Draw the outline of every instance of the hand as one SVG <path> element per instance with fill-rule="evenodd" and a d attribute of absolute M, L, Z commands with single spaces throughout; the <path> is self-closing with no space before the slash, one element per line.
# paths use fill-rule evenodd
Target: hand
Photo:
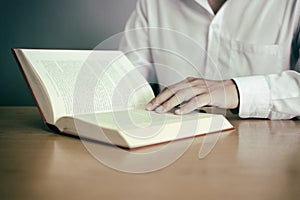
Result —
<path fill-rule="evenodd" d="M 164 89 L 158 96 L 153 99 L 146 105 L 146 109 L 150 111 L 154 110 L 159 113 L 164 113 L 176 108 L 175 114 L 186 114 L 205 106 L 213 106 L 221 108 L 230 109 L 234 109 L 238 107 L 239 103 L 238 91 L 236 86 L 232 80 L 218 81 L 214 81 L 197 78 L 190 77 L 178 83 Z M 176 106 L 180 105 L 186 101 L 186 104 L 177 109 Z"/>

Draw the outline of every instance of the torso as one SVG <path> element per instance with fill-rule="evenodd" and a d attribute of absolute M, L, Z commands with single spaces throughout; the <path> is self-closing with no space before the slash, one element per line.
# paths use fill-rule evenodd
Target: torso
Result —
<path fill-rule="evenodd" d="M 209 0 L 211 7 L 201 0 L 155 0 L 151 1 L 143 0 L 140 13 L 144 13 L 148 27 L 160 27 L 157 29 L 153 28 L 148 31 L 148 40 L 147 47 L 152 47 L 151 56 L 155 64 L 155 72 L 158 76 L 158 81 L 166 85 L 171 85 L 189 76 L 200 77 L 215 80 L 219 79 L 223 80 L 241 76 L 258 75 L 278 73 L 290 69 L 295 64 L 290 55 L 298 54 L 297 48 L 292 54 L 292 42 L 296 33 L 298 22 L 300 15 L 300 1 L 296 0 L 283 1 L 283 0 L 262 1 L 258 0 L 232 0 L 225 2 L 225 0 Z M 135 48 L 140 49 L 145 48 L 145 46 L 136 44 Z M 217 11 L 217 14 L 211 13 L 212 10 Z M 220 4 L 213 4 L 218 1 Z"/>

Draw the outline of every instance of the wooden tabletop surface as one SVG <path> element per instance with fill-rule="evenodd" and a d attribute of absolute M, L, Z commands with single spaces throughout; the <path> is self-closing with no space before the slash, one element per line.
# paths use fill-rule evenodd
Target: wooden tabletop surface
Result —
<path fill-rule="evenodd" d="M 294 120 L 280 121 L 258 120 L 242 120 L 232 116 L 228 117 L 231 123 L 235 126 L 235 130 L 209 136 L 204 136 L 186 140 L 174 142 L 172 148 L 167 154 L 159 152 L 171 144 L 165 144 L 131 151 L 121 150 L 125 155 L 111 155 L 112 163 L 108 164 L 95 154 L 110 155 L 114 147 L 87 141 L 83 142 L 79 139 L 55 134 L 46 129 L 35 107 L 1 107 L 0 112 L 0 199 L 104 199 L 195 199 L 229 199 L 233 200 L 258 199 L 300 199 L 300 121 Z M 126 173 L 126 170 L 132 172 L 139 169 L 135 161 L 131 161 L 133 155 L 142 155 L 146 157 L 153 152 L 159 162 L 166 164 L 154 164 L 153 157 L 145 160 L 141 163 L 153 171 L 145 173 Z M 101 150 L 93 153 L 87 146 L 87 142 Z M 175 159 L 173 155 L 182 150 L 182 154 Z M 184 152 L 182 147 L 191 143 Z M 208 155 L 203 157 L 203 151 L 207 151 Z M 158 165 L 161 169 L 155 170 Z"/>

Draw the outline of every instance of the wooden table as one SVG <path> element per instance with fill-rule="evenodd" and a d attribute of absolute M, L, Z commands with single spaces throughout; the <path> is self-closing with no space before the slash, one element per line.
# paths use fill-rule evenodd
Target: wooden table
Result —
<path fill-rule="evenodd" d="M 198 199 L 237 199 L 241 200 L 250 199 L 300 199 L 300 121 L 293 120 L 285 121 L 251 120 L 241 120 L 233 116 L 228 118 L 237 129 L 222 134 L 216 145 L 207 157 L 199 159 L 199 150 L 204 141 L 204 137 L 199 137 L 195 139 L 190 147 L 179 159 L 169 166 L 157 171 L 149 173 L 133 174 L 121 172 L 105 166 L 91 155 L 79 139 L 54 134 L 48 131 L 43 124 L 36 108 L 32 107 L 1 107 L 0 112 L 0 199 L 109 199 Z M 135 152 L 152 150 L 150 148 Z M 185 141 L 179 141 L 175 143 L 180 144 Z"/>

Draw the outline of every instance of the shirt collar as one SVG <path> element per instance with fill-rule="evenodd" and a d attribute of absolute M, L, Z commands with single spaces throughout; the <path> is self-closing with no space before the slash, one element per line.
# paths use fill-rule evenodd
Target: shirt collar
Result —
<path fill-rule="evenodd" d="M 208 0 L 195 0 L 195 1 L 208 11 L 210 14 L 215 15 L 210 5 L 209 4 Z"/>

